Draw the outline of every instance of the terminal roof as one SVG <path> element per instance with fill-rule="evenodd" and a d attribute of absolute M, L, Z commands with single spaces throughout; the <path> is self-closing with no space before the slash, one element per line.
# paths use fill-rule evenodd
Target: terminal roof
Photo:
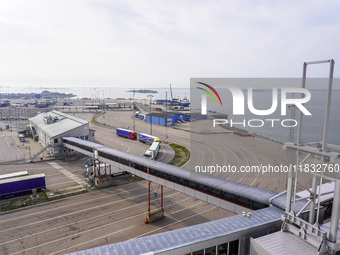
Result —
<path fill-rule="evenodd" d="M 252 212 L 250 217 L 239 215 L 234 216 L 197 225 L 144 237 L 133 239 L 119 243 L 112 244 L 73 253 L 69 255 L 100 255 L 104 254 L 117 255 L 155 254 L 172 250 L 204 242 L 215 238 L 219 238 L 230 235 L 240 233 L 249 229 L 258 227 L 266 224 L 275 222 L 280 220 L 283 211 L 273 207 L 270 207 Z"/>
<path fill-rule="evenodd" d="M 55 110 L 46 113 L 42 113 L 34 117 L 29 119 L 30 123 L 32 123 L 37 126 L 38 126 L 46 133 L 51 137 L 54 137 L 62 134 L 66 132 L 87 124 L 89 123 L 89 122 L 70 115 L 65 114 Z M 55 121 L 49 124 L 47 124 L 44 120 L 45 118 L 50 116 L 52 119 L 55 118 Z"/>

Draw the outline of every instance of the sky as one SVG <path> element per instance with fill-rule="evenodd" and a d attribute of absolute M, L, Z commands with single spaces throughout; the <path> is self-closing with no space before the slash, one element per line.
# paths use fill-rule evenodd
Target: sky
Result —
<path fill-rule="evenodd" d="M 340 2 L 336 0 L 285 1 L 247 0 L 232 1 L 226 0 L 147 0 L 124 0 L 65 0 L 52 1 L 40 0 L 0 0 L 0 87 L 19 86 L 30 87 L 39 86 L 122 87 L 149 88 L 166 87 L 171 83 L 173 87 L 190 87 L 190 78 L 197 77 L 246 78 L 261 77 L 297 78 L 302 76 L 302 64 L 306 61 L 335 59 L 335 77 L 340 77 L 340 68 L 337 63 L 340 58 Z M 328 77 L 329 65 L 312 65 L 308 70 L 308 77 Z"/>

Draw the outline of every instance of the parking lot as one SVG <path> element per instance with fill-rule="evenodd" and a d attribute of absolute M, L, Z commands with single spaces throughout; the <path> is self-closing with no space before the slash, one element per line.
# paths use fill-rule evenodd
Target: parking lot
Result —
<path fill-rule="evenodd" d="M 63 254 L 144 236 L 193 225 L 230 216 L 235 214 L 168 188 L 164 188 L 164 200 L 165 218 L 154 223 L 144 224 L 147 211 L 147 181 L 129 184 L 122 186 L 114 187 L 67 198 L 49 203 L 13 211 L 9 213 L 0 213 L 0 254 Z M 156 184 L 153 189 L 152 208 L 159 208 L 160 203 L 159 198 L 153 195 L 158 193 Z"/>

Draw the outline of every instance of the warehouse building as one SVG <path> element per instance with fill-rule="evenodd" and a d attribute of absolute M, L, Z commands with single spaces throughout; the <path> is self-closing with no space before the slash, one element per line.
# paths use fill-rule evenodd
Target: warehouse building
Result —
<path fill-rule="evenodd" d="M 163 126 L 168 126 L 175 125 L 176 121 L 188 121 L 193 120 L 206 119 L 207 115 L 184 113 L 174 113 L 168 112 L 166 113 L 155 113 L 147 114 L 145 117 L 146 122 Z"/>
<path fill-rule="evenodd" d="M 89 128 L 89 122 L 70 115 L 65 114 L 58 111 L 54 110 L 49 112 L 40 114 L 34 117 L 29 119 L 29 124 L 34 140 L 42 144 L 43 147 L 49 151 L 50 155 L 56 157 L 64 155 L 67 151 L 62 145 L 61 137 L 69 136 L 79 138 L 85 140 L 94 141 L 95 139 L 94 135 L 95 131 Z"/>

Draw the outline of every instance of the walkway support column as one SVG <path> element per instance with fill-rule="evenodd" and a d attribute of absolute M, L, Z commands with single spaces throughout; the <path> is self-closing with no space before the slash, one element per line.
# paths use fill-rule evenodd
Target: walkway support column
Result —
<path fill-rule="evenodd" d="M 148 214 L 150 214 L 151 208 L 150 200 L 151 186 L 151 182 L 149 179 L 148 184 Z M 147 168 L 147 172 L 149 175 L 149 168 Z"/>
<path fill-rule="evenodd" d="M 145 223 L 150 223 L 158 220 L 164 218 L 163 199 L 163 185 L 159 185 L 161 186 L 161 208 L 156 210 L 151 211 L 151 181 L 148 181 L 148 211 L 147 216 L 145 220 Z M 147 168 L 147 172 L 149 175 L 149 168 Z"/>
<path fill-rule="evenodd" d="M 164 210 L 163 207 L 163 185 L 161 185 L 161 210 L 163 211 Z"/>

